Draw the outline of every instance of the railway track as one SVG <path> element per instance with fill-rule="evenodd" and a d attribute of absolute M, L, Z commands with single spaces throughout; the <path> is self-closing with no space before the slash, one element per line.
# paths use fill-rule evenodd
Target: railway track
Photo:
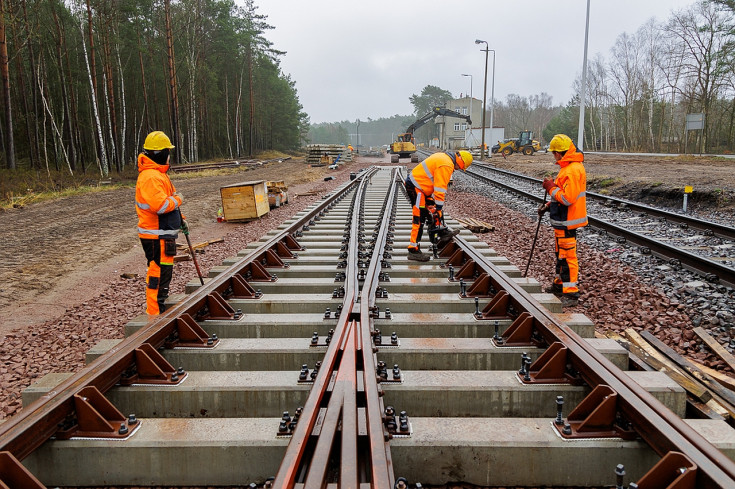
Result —
<path fill-rule="evenodd" d="M 426 264 L 405 261 L 411 214 L 397 167 L 365 170 L 353 180 L 214 270 L 204 285 L 188 284 L 189 293 L 158 318 L 139 318 L 126 326 L 127 339 L 100 344 L 89 353 L 90 365 L 77 375 L 50 375 L 24 393 L 24 410 L 0 426 L 0 478 L 8 487 L 164 485 L 199 486 L 264 484 L 269 487 L 403 487 L 459 481 L 488 486 L 601 486 L 616 483 L 616 465 L 625 466 L 625 482 L 638 481 L 641 487 L 688 487 L 723 488 L 735 486 L 735 432 L 721 420 L 683 420 L 686 393 L 663 374 L 629 371 L 627 353 L 613 341 L 593 338 L 594 327 L 584 316 L 562 314 L 557 298 L 541 293 L 537 280 L 521 278 L 519 270 L 465 230 Z"/>
<path fill-rule="evenodd" d="M 619 243 L 630 243 L 636 246 L 641 254 L 658 256 L 674 267 L 683 267 L 700 275 L 709 282 L 718 282 L 735 287 L 735 228 L 730 226 L 652 207 L 587 191 L 588 205 L 588 218 L 591 226 L 614 237 Z M 524 175 L 495 168 L 479 162 L 465 173 L 482 182 L 519 195 L 537 205 L 544 200 L 539 191 L 541 180 Z"/>

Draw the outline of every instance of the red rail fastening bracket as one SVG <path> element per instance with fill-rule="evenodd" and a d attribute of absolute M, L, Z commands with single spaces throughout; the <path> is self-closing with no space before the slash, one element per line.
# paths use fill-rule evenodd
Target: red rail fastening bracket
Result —
<path fill-rule="evenodd" d="M 233 275 L 228 280 L 228 285 L 225 289 L 223 294 L 228 299 L 259 299 L 263 297 L 263 295 L 259 290 L 257 291 L 244 279 L 239 275 Z"/>
<path fill-rule="evenodd" d="M 242 315 L 236 312 L 217 291 L 213 291 L 204 298 L 198 301 L 194 306 L 189 309 L 188 313 L 193 313 L 193 317 L 198 321 L 207 320 L 227 320 L 238 319 Z"/>
<path fill-rule="evenodd" d="M 505 331 L 502 336 L 502 342 L 493 338 L 494 344 L 499 347 L 543 346 L 543 340 L 537 333 L 535 326 L 535 318 L 528 312 L 523 311 Z"/>
<path fill-rule="evenodd" d="M 307 249 L 301 245 L 295 238 L 292 234 L 288 234 L 280 241 L 291 251 L 303 251 Z"/>
<path fill-rule="evenodd" d="M 671 451 L 666 454 L 656 465 L 639 480 L 637 484 L 639 489 L 659 488 L 676 489 L 696 489 L 696 483 L 698 466 L 689 458 L 685 455 L 679 452 Z"/>
<path fill-rule="evenodd" d="M 609 386 L 602 384 L 595 387 L 590 394 L 585 397 L 570 413 L 567 418 L 561 425 L 556 422 L 552 423 L 562 437 L 566 439 L 607 438 L 621 438 L 625 440 L 632 440 L 637 438 L 637 433 L 628 426 L 621 426 L 621 422 L 627 424 L 619 415 L 617 404 L 618 394 Z"/>
<path fill-rule="evenodd" d="M 468 259 L 467 254 L 460 248 L 455 249 L 457 250 L 453 250 L 451 255 L 448 255 L 447 261 L 442 264 L 442 267 L 447 267 L 451 265 L 456 268 L 460 266 L 464 266 Z M 444 251 L 450 246 L 445 246 L 442 252 L 439 256 L 441 259 L 444 255 Z M 455 278 L 459 281 L 459 276 Z"/>
<path fill-rule="evenodd" d="M 123 373 L 119 383 L 122 385 L 145 384 L 162 385 L 177 385 L 189 375 L 182 369 L 175 369 L 150 343 L 145 343 L 134 350 L 134 365 Z"/>
<path fill-rule="evenodd" d="M 567 371 L 567 365 L 568 349 L 562 342 L 553 342 L 537 360 L 530 365 L 527 375 L 518 374 L 521 381 L 526 384 L 582 384 L 581 378 Z"/>
<path fill-rule="evenodd" d="M 290 266 L 285 263 L 273 249 L 267 249 L 258 259 L 261 264 L 267 268 L 287 268 Z"/>
<path fill-rule="evenodd" d="M 448 258 L 454 255 L 457 250 L 460 250 L 459 246 L 453 241 L 451 241 L 441 249 L 437 255 L 441 258 Z M 443 263 L 439 266 L 446 267 L 449 263 Z"/>
<path fill-rule="evenodd" d="M 213 348 L 220 342 L 216 335 L 209 336 L 205 330 L 188 314 L 185 313 L 175 319 L 175 328 L 171 335 L 168 336 L 164 342 L 164 347 L 169 349 L 178 348 Z"/>
<path fill-rule="evenodd" d="M 499 284 L 493 282 L 491 278 L 487 273 L 483 272 L 467 287 L 464 297 L 473 297 L 484 298 L 493 297 L 501 288 Z"/>
<path fill-rule="evenodd" d="M 510 296 L 508 292 L 504 290 L 500 290 L 495 294 L 487 305 L 481 311 L 474 314 L 475 319 L 480 320 L 506 320 L 514 318 L 510 310 Z"/>
<path fill-rule="evenodd" d="M 46 489 L 46 486 L 36 479 L 15 457 L 10 451 L 4 451 L 0 453 L 0 487 L 10 489 Z"/>
<path fill-rule="evenodd" d="M 133 414 L 127 419 L 95 386 L 87 386 L 80 390 L 73 398 L 76 414 L 75 422 L 69 426 L 61 429 L 55 435 L 55 439 L 88 438 L 124 439 L 131 436 L 141 423 Z"/>
<path fill-rule="evenodd" d="M 247 281 L 254 282 L 273 282 L 277 280 L 275 276 L 270 274 L 261 263 L 257 261 L 254 261 L 244 266 L 237 274 L 241 276 Z"/>

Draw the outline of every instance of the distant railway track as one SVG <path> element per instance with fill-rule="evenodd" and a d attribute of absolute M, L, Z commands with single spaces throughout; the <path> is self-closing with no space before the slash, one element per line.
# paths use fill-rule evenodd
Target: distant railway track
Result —
<path fill-rule="evenodd" d="M 732 456 L 735 430 L 718 421 L 683 422 L 685 392 L 661 373 L 627 372 L 628 353 L 613 341 L 593 339 L 593 325 L 586 318 L 559 316 L 559 300 L 541 292 L 537 280 L 521 278 L 519 270 L 466 230 L 422 265 L 405 260 L 412 212 L 397 167 L 370 168 L 212 272 L 206 285 L 188 284 L 189 293 L 162 316 L 136 319 L 126 327 L 127 338 L 90 351 L 91 364 L 78 374 L 46 379 L 33 390 L 36 400 L 0 427 L 0 480 L 13 489 L 63 485 L 247 486 L 251 482 L 279 488 L 399 488 L 456 481 L 495 486 L 600 486 L 614 484 L 616 465 L 624 463 L 628 481 L 649 480 L 647 487 L 732 488 L 735 484 L 735 464 L 719 447 Z M 703 435 L 717 433 L 714 443 Z"/>
<path fill-rule="evenodd" d="M 591 226 L 613 236 L 621 243 L 634 243 L 642 254 L 653 254 L 662 258 L 673 266 L 681 266 L 699 274 L 708 281 L 721 282 L 730 286 L 735 285 L 735 228 L 726 225 L 651 207 L 643 204 L 594 193 L 588 191 L 588 218 Z M 495 168 L 483 163 L 476 163 L 466 173 L 482 182 L 517 194 L 537 204 L 541 203 L 540 179 Z"/>

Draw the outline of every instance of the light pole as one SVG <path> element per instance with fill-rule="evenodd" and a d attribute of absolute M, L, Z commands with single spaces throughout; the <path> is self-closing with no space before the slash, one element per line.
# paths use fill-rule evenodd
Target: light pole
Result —
<path fill-rule="evenodd" d="M 487 80 L 487 74 L 488 56 L 489 50 L 487 42 L 483 40 L 476 39 L 475 44 L 485 43 L 486 47 L 485 49 L 480 51 L 485 51 L 485 73 L 484 82 L 483 103 L 482 118 L 481 141 L 481 145 L 480 160 L 484 159 L 485 153 L 485 124 L 486 102 Z"/>
<path fill-rule="evenodd" d="M 495 67 L 495 56 L 496 58 L 495 50 L 489 50 L 493 52 L 493 65 L 492 72 L 491 95 L 491 99 L 490 122 L 490 135 L 492 139 L 492 132 L 494 125 L 494 118 L 493 120 L 494 114 L 494 89 Z M 492 157 L 492 152 L 488 153 L 488 157 Z"/>
<path fill-rule="evenodd" d="M 356 148 L 356 154 L 359 155 L 360 142 L 359 137 L 359 131 L 360 121 L 358 118 L 356 121 L 356 137 L 357 141 Z"/>
<path fill-rule="evenodd" d="M 461 74 L 461 76 L 466 77 L 470 77 L 471 85 L 470 98 L 470 102 L 469 113 L 470 121 L 472 118 L 472 110 L 473 94 L 472 96 L 473 88 L 473 79 L 471 74 Z M 472 126 L 470 123 L 470 136 L 472 133 Z M 464 142 L 467 143 L 467 137 Z"/>
<path fill-rule="evenodd" d="M 579 151 L 583 151 L 583 146 L 585 111 L 586 78 L 587 70 L 588 33 L 589 27 L 590 0 L 587 0 L 586 20 L 583 65 L 582 79 L 580 91 L 580 112 L 578 132 L 578 138 L 577 142 Z"/>

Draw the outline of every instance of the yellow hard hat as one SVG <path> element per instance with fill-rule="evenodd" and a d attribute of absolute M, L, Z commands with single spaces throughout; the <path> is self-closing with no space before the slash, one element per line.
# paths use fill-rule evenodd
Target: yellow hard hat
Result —
<path fill-rule="evenodd" d="M 173 149 L 174 147 L 171 142 L 168 136 L 164 132 L 160 131 L 152 131 L 146 138 L 142 149 L 153 151 L 157 151 L 165 149 Z"/>
<path fill-rule="evenodd" d="M 567 135 L 563 134 L 556 134 L 550 142 L 549 147 L 549 151 L 556 152 L 563 152 L 569 150 L 570 146 L 573 144 L 571 139 Z"/>
<path fill-rule="evenodd" d="M 471 153 L 470 152 L 465 150 L 460 150 L 459 154 L 462 159 L 464 163 L 463 171 L 464 170 L 465 170 L 470 166 L 473 161 L 473 157 Z"/>

